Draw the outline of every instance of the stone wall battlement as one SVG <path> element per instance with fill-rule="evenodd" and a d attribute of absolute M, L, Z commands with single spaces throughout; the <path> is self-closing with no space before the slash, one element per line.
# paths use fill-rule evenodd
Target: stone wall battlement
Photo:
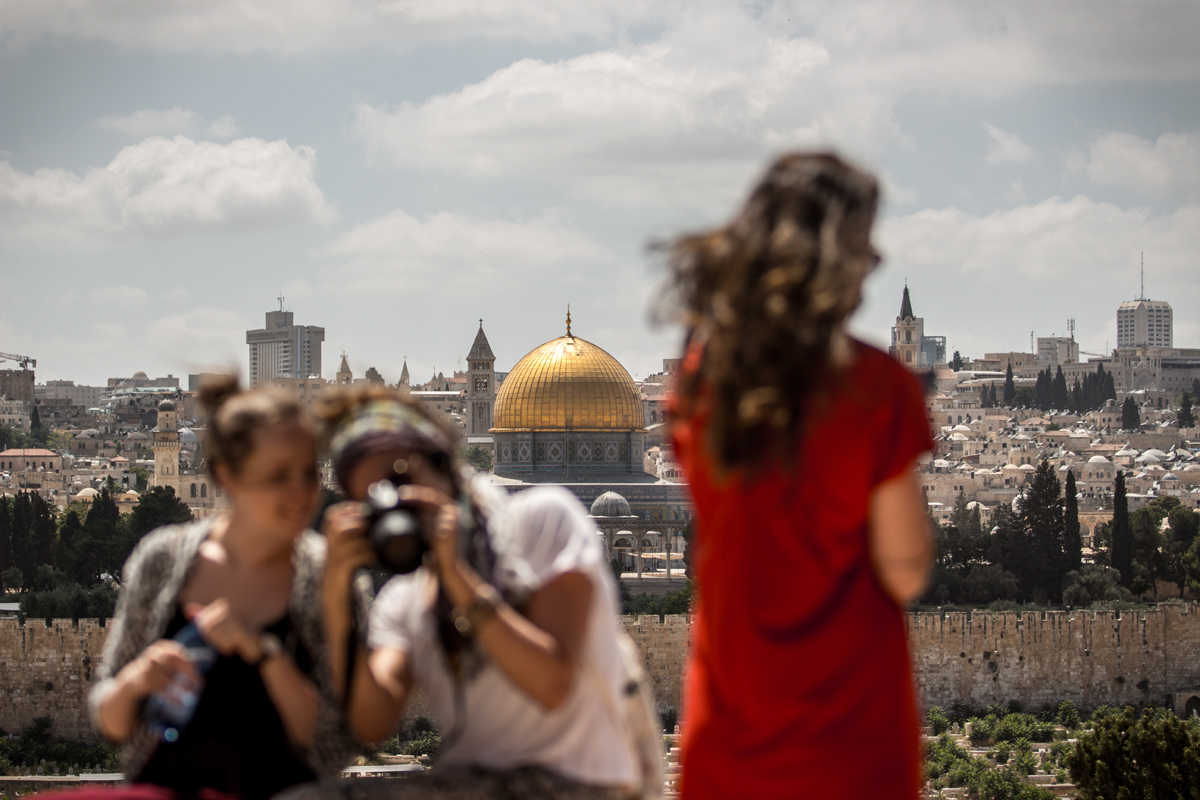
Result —
<path fill-rule="evenodd" d="M 977 706 L 1019 700 L 1028 711 L 1068 698 L 1087 711 L 1103 704 L 1165 703 L 1171 693 L 1200 687 L 1200 604 L 1168 604 L 1149 611 L 950 612 L 908 614 L 906 621 L 921 704 L 947 706 L 959 699 Z M 41 715 L 53 719 L 55 733 L 72 738 L 90 738 L 96 735 L 88 717 L 86 696 L 100 660 L 108 628 L 93 620 L 28 621 L 0 620 L 0 728 L 17 733 Z M 691 629 L 690 618 L 680 615 L 659 620 L 657 616 L 621 617 L 621 625 L 638 647 L 661 710 L 679 709 Z"/>

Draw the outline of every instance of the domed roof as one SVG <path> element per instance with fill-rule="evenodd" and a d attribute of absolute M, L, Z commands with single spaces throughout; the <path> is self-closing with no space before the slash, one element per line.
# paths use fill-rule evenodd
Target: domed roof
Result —
<path fill-rule="evenodd" d="M 639 431 L 643 429 L 644 416 L 638 390 L 631 376 L 615 358 L 599 347 L 579 337 L 564 336 L 541 345 L 519 360 L 501 384 L 494 405 L 494 430 L 598 430 Z"/>
<path fill-rule="evenodd" d="M 98 496 L 101 493 L 91 487 L 87 487 L 78 492 L 72 499 L 79 500 L 89 500 Z"/>
<path fill-rule="evenodd" d="M 147 374 L 143 371 L 138 371 L 133 374 L 132 379 L 139 380 L 148 380 Z"/>
<path fill-rule="evenodd" d="M 158 411 L 163 412 L 172 412 L 176 410 L 174 402 L 169 399 L 165 399 L 158 404 Z"/>
<path fill-rule="evenodd" d="M 633 515 L 628 501 L 618 493 L 610 491 L 606 491 L 593 502 L 590 509 L 590 515 L 597 517 L 617 517 Z"/>
<path fill-rule="evenodd" d="M 1110 463 L 1107 458 L 1102 455 L 1095 455 L 1089 459 L 1088 463 L 1099 464 L 1106 464 Z"/>
<path fill-rule="evenodd" d="M 188 428 L 184 427 L 179 430 L 179 440 L 183 443 L 194 443 L 198 442 L 196 434 Z"/>

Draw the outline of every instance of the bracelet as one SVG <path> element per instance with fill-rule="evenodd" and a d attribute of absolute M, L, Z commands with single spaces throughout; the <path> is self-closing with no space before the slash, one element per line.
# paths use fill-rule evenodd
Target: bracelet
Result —
<path fill-rule="evenodd" d="M 464 636 L 473 637 L 481 624 L 495 615 L 500 604 L 503 600 L 497 589 L 489 584 L 483 582 L 475 591 L 474 597 L 468 605 L 456 607 L 452 612 L 454 627 Z"/>
<path fill-rule="evenodd" d="M 283 654 L 283 644 L 279 637 L 273 633 L 265 632 L 259 638 L 258 643 L 260 650 L 260 656 L 253 666 L 261 666 L 268 661 Z"/>

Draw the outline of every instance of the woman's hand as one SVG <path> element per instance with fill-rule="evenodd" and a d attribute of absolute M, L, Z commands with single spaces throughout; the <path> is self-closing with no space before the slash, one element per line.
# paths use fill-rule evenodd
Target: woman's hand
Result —
<path fill-rule="evenodd" d="M 182 644 L 171 640 L 161 639 L 152 643 L 139 655 L 120 670 L 110 684 L 111 689 L 104 694 L 97 707 L 97 719 L 102 732 L 113 742 L 123 742 L 131 736 L 136 726 L 141 701 L 148 696 L 166 689 L 169 684 L 182 678 L 193 686 L 199 686 L 201 679 Z"/>
<path fill-rule="evenodd" d="M 227 600 L 220 598 L 205 606 L 198 603 L 190 603 L 185 606 L 184 614 L 194 624 L 204 640 L 222 655 L 236 654 L 249 664 L 257 664 L 262 656 L 257 631 L 252 631 L 233 611 Z"/>
<path fill-rule="evenodd" d="M 434 557 L 438 575 L 444 583 L 448 574 L 448 570 L 456 564 L 458 557 L 459 510 L 456 502 L 447 494 L 435 488 L 417 484 L 411 484 L 398 487 L 398 491 L 401 501 L 413 504 L 422 509 L 427 532 L 428 544 Z"/>
<path fill-rule="evenodd" d="M 186 648 L 181 644 L 172 640 L 161 639 L 154 642 L 135 659 L 125 666 L 118 675 L 118 680 L 124 683 L 134 699 L 138 700 L 163 690 L 180 675 L 193 685 L 199 685 L 201 678 L 194 665 L 187 655 Z"/>

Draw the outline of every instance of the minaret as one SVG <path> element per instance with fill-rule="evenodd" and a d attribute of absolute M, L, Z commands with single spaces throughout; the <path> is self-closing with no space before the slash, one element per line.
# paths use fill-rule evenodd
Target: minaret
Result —
<path fill-rule="evenodd" d="M 923 363 L 922 344 L 924 335 L 923 326 L 923 318 L 914 317 L 909 290 L 906 283 L 903 292 L 901 308 L 892 331 L 892 344 L 890 348 L 891 354 L 908 367 L 912 369 L 919 369 L 929 366 Z"/>
<path fill-rule="evenodd" d="M 478 331 L 468 355 L 467 406 L 469 418 L 467 425 L 468 436 L 487 436 L 492 425 L 493 411 L 496 393 L 494 364 L 495 357 L 482 326 L 481 318 Z"/>
<path fill-rule="evenodd" d="M 154 485 L 159 486 L 171 486 L 177 489 L 180 443 L 175 402 L 166 398 L 158 405 L 157 425 L 153 435 L 152 447 L 155 459 L 155 476 Z"/>

